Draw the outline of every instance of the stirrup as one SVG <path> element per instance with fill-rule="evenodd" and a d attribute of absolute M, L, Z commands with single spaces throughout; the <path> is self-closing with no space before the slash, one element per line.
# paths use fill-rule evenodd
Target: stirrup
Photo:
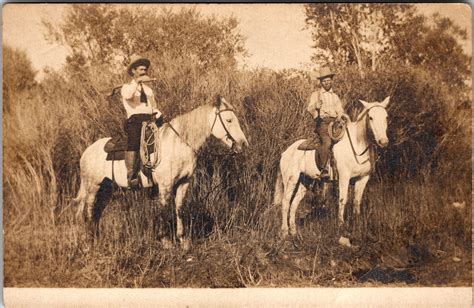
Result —
<path fill-rule="evenodd" d="M 136 190 L 140 188 L 140 182 L 138 178 L 133 178 L 135 179 L 131 179 L 128 183 L 127 189 L 130 190 Z"/>
<path fill-rule="evenodd" d="M 326 181 L 330 178 L 330 175 L 328 170 L 324 169 L 325 170 L 321 171 L 320 178 L 321 180 Z"/>

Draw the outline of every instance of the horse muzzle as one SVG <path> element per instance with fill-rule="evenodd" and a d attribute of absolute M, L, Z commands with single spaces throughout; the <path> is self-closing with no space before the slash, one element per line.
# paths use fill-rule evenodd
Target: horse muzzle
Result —
<path fill-rule="evenodd" d="M 241 141 L 237 141 L 233 143 L 232 149 L 234 153 L 238 154 L 242 152 L 243 152 L 244 148 L 249 146 L 249 144 L 247 140 L 245 139 Z"/>
<path fill-rule="evenodd" d="M 388 138 L 381 138 L 377 140 L 377 144 L 382 148 L 386 147 L 388 144 L 389 143 Z"/>

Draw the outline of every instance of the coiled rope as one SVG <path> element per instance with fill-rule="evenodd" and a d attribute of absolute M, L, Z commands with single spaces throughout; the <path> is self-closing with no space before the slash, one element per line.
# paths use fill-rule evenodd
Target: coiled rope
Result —
<path fill-rule="evenodd" d="M 142 124 L 140 146 L 140 155 L 141 161 L 144 167 L 150 169 L 154 169 L 159 163 L 161 159 L 159 152 L 160 148 L 160 144 L 158 136 L 159 132 L 159 128 L 154 121 L 149 122 L 143 122 Z M 146 134 L 147 129 L 150 129 L 152 133 L 147 137 Z M 153 151 L 149 154 L 149 147 L 153 145 Z M 153 153 L 155 154 L 152 161 L 151 154 Z"/>
<path fill-rule="evenodd" d="M 339 122 L 337 124 L 336 121 L 331 122 L 328 126 L 328 133 L 333 142 L 337 142 L 341 140 L 344 135 L 347 124 L 350 120 L 349 116 L 347 114 L 343 114 L 342 116 L 342 120 Z M 334 127 L 333 127 L 336 123 L 337 131 L 338 130 L 339 130 L 339 134 L 334 134 Z"/>

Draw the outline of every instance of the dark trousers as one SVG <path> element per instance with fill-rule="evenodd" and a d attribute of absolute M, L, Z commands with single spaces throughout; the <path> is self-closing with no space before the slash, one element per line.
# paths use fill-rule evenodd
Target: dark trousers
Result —
<path fill-rule="evenodd" d="M 133 115 L 125 121 L 124 129 L 127 136 L 127 151 L 140 151 L 140 142 L 141 136 L 142 122 L 147 122 L 153 117 L 149 114 L 136 114 Z"/>
<path fill-rule="evenodd" d="M 324 169 L 328 161 L 330 150 L 332 143 L 332 141 L 329 135 L 328 128 L 330 123 L 336 120 L 336 118 L 332 117 L 326 117 L 328 118 L 323 118 L 319 121 L 317 121 L 316 127 L 316 131 L 318 134 L 320 138 L 321 142 L 321 146 L 319 151 L 318 152 L 321 164 Z"/>

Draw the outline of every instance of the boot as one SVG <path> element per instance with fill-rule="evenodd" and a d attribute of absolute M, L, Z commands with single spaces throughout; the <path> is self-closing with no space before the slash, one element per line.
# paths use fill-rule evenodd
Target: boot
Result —
<path fill-rule="evenodd" d="M 125 154 L 125 163 L 127 170 L 127 175 L 128 189 L 137 189 L 139 186 L 139 179 L 137 178 L 138 166 L 137 161 L 138 153 L 135 151 L 126 151 Z"/>
<path fill-rule="evenodd" d="M 321 171 L 321 175 L 320 173 L 319 177 L 321 181 L 325 181 L 329 180 L 329 169 L 328 171 L 329 166 L 328 161 L 329 163 L 329 158 L 324 165 L 322 166 L 324 166 Z"/>
<path fill-rule="evenodd" d="M 326 164 L 323 164 L 324 167 L 322 169 L 320 175 L 320 179 L 321 181 L 325 181 L 329 179 L 329 172 L 327 168 L 328 165 L 326 160 Z M 315 153 L 315 163 L 317 168 L 320 169 L 321 169 L 319 164 L 318 163 L 318 157 L 320 161 L 321 159 L 321 157 L 320 153 Z"/>

